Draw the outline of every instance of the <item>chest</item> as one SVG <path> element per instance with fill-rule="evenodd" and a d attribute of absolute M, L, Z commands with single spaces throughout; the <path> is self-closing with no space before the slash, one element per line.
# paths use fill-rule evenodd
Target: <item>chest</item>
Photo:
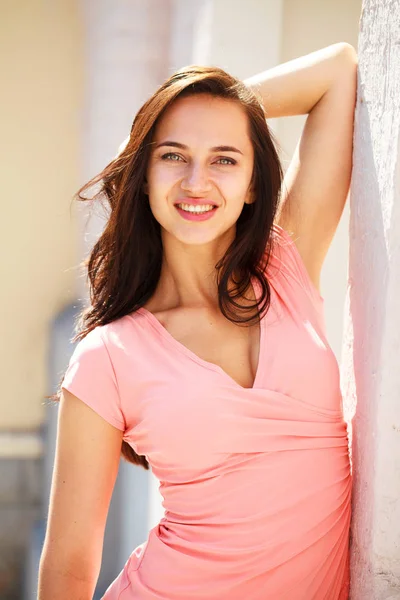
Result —
<path fill-rule="evenodd" d="M 251 388 L 254 382 L 259 361 L 261 330 L 259 321 L 253 325 L 239 325 L 228 320 L 222 315 L 218 315 L 206 310 L 194 311 L 186 310 L 184 311 L 171 311 L 167 314 L 158 313 L 155 317 L 172 341 L 186 349 L 190 353 L 204 363 L 210 363 L 223 371 L 234 381 L 243 388 Z"/>
<path fill-rule="evenodd" d="M 124 339 L 113 362 L 121 366 L 117 374 L 122 404 L 128 427 L 125 436 L 139 454 L 146 455 L 162 478 L 164 469 L 172 465 L 179 466 L 179 474 L 185 468 L 202 470 L 217 463 L 225 455 L 240 452 L 240 445 L 246 438 L 244 427 L 250 423 L 254 429 L 247 434 L 254 443 L 253 452 L 260 452 L 257 441 L 266 439 L 262 428 L 277 423 L 277 409 L 293 398 L 294 406 L 309 405 L 324 409 L 337 409 L 340 401 L 339 375 L 338 364 L 312 314 L 308 319 L 307 310 L 291 310 L 278 301 L 278 297 L 273 294 L 271 308 L 257 326 L 243 327 L 222 321 L 216 322 L 214 316 L 205 313 L 187 314 L 185 318 L 174 319 L 170 311 L 166 315 L 139 310 L 136 328 L 129 318 Z M 286 413 L 283 423 L 290 421 L 291 415 Z"/>

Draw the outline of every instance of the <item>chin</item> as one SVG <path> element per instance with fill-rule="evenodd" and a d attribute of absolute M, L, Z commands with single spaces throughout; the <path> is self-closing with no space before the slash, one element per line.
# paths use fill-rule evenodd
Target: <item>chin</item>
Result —
<path fill-rule="evenodd" d="M 199 234 L 201 233 L 190 235 L 185 235 L 175 236 L 182 244 L 195 246 L 198 245 L 202 245 L 211 243 L 218 239 L 219 236 L 216 234 L 211 234 L 206 232 Z"/>
<path fill-rule="evenodd" d="M 197 230 L 192 227 L 190 232 L 187 228 L 171 228 L 167 230 L 162 227 L 164 243 L 166 238 L 180 242 L 182 244 L 190 246 L 202 245 L 212 243 L 219 239 L 227 233 L 225 232 L 221 232 L 204 227 L 203 229 L 199 228 Z"/>

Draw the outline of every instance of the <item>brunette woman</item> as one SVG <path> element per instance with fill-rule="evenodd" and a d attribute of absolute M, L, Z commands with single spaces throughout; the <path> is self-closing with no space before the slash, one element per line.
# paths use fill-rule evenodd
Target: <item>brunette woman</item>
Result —
<path fill-rule="evenodd" d="M 108 200 L 110 217 L 89 258 L 90 304 L 80 316 L 76 346 L 57 397 L 60 401 L 58 436 L 47 532 L 40 565 L 39 600 L 90 600 L 93 594 L 100 569 L 105 521 L 122 451 L 126 459 L 153 472 L 159 480 L 165 515 L 135 550 L 102 598 L 106 600 L 347 600 L 351 481 L 346 424 L 343 419 L 338 364 L 326 338 L 323 301 L 319 289 L 321 267 L 341 217 L 350 183 L 357 63 L 355 49 L 342 42 L 271 69 L 243 82 L 216 67 L 188 66 L 173 74 L 138 111 L 125 147 L 105 169 L 78 192 L 80 200 L 87 199 L 94 184 L 102 184 L 96 198 Z M 284 179 L 277 150 L 266 119 L 308 113 L 304 131 Z"/>

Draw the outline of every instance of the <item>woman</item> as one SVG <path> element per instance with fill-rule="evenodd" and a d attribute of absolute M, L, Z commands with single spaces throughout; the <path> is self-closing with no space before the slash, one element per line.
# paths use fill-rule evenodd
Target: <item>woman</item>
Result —
<path fill-rule="evenodd" d="M 105 521 L 122 451 L 127 460 L 152 470 L 159 479 L 165 515 L 135 551 L 102 598 L 109 600 L 179 599 L 248 600 L 343 600 L 348 598 L 348 553 L 351 483 L 346 425 L 343 419 L 337 362 L 326 338 L 318 276 L 341 215 L 350 183 L 357 58 L 353 47 L 340 42 L 241 82 L 217 68 L 189 66 L 172 75 L 139 110 L 126 145 L 105 170 L 81 189 L 78 197 L 99 181 L 110 206 L 110 217 L 88 260 L 92 304 L 81 314 L 79 339 L 60 389 L 59 427 L 48 523 L 39 576 L 39 600 L 92 599 L 100 567 Z M 282 186 L 282 169 L 265 118 L 308 113 L 304 131 Z"/>

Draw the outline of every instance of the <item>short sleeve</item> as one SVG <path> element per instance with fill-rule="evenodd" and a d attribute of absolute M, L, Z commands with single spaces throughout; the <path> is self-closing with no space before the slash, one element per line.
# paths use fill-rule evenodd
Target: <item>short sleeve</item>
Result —
<path fill-rule="evenodd" d="M 72 355 L 61 387 L 66 389 L 76 396 L 112 425 L 121 430 L 125 431 L 125 419 L 122 411 L 117 382 L 113 366 L 106 346 L 101 333 L 101 325 L 92 330 L 82 339 L 77 344 Z"/>
<path fill-rule="evenodd" d="M 307 293 L 313 301 L 320 305 L 325 301 L 315 286 L 310 277 L 296 245 L 291 237 L 283 228 L 276 224 L 273 225 L 276 231 L 275 242 L 275 251 L 279 253 L 279 257 L 282 264 L 282 268 L 292 277 L 296 280 Z"/>

